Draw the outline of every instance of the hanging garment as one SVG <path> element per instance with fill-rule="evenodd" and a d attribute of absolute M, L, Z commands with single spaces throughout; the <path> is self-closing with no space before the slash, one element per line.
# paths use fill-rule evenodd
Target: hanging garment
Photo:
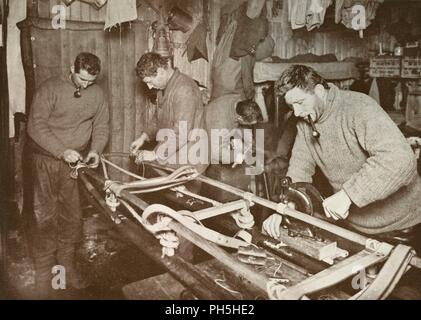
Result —
<path fill-rule="evenodd" d="M 272 56 L 273 52 L 274 52 L 275 42 L 272 37 L 269 34 L 264 40 L 257 45 L 255 57 L 256 61 L 261 61 Z"/>
<path fill-rule="evenodd" d="M 335 5 L 335 23 L 338 24 L 342 19 L 342 11 L 345 1 L 346 0 L 336 0 Z"/>
<path fill-rule="evenodd" d="M 18 112 L 25 113 L 26 109 L 26 83 L 21 55 L 20 36 L 20 31 L 16 24 L 21 21 L 26 19 L 27 14 L 25 1 L 11 1 L 9 4 L 8 31 L 7 42 L 7 65 L 9 96 L 9 136 L 13 138 L 15 134 L 14 129 L 14 114 Z"/>
<path fill-rule="evenodd" d="M 331 5 L 332 1 L 330 0 L 311 0 L 309 8 L 307 9 L 306 16 L 306 26 L 308 31 L 310 31 L 316 28 L 318 28 L 323 24 L 326 12 L 328 7 Z"/>
<path fill-rule="evenodd" d="M 298 29 L 304 27 L 306 24 L 306 19 L 307 9 L 310 4 L 310 0 L 288 0 L 288 6 L 289 20 L 291 23 L 291 27 L 294 31 L 294 29 Z"/>
<path fill-rule="evenodd" d="M 207 36 L 208 31 L 205 23 L 201 22 L 195 29 L 192 33 L 187 41 L 187 53 L 188 61 L 191 62 L 198 59 L 202 58 L 208 61 Z"/>
<path fill-rule="evenodd" d="M 89 4 L 93 6 L 97 9 L 99 9 L 104 6 L 107 1 L 108 0 L 79 0 L 82 2 Z"/>
<path fill-rule="evenodd" d="M 229 57 L 233 38 L 237 27 L 237 22 L 233 19 L 227 26 L 225 32 L 223 33 L 214 53 L 212 67 L 212 93 L 211 100 L 215 99 L 223 95 L 230 93 L 240 92 L 242 91 L 241 76 L 241 62 L 233 59 Z"/>
<path fill-rule="evenodd" d="M 372 22 L 375 18 L 378 7 L 384 0 L 348 0 L 344 2 L 343 7 L 341 13 L 341 18 L 342 22 L 347 28 L 357 30 L 362 30 L 367 28 Z M 365 22 L 364 27 L 360 27 L 360 25 L 354 25 L 354 18 L 361 13 L 355 11 L 354 8 L 356 5 L 360 5 L 364 6 L 365 10 Z"/>
<path fill-rule="evenodd" d="M 235 34 L 232 43 L 230 55 L 231 58 L 236 59 L 243 57 L 250 54 L 254 55 L 258 44 L 265 39 L 268 34 L 269 29 L 268 22 L 266 16 L 266 9 L 263 10 L 260 16 L 254 19 L 250 19 L 246 14 L 247 10 L 247 3 L 244 3 L 238 10 L 235 18 L 237 22 L 237 26 Z"/>
<path fill-rule="evenodd" d="M 137 20 L 138 16 L 137 13 L 136 0 L 108 0 L 106 9 L 106 13 L 104 30 L 123 23 L 135 20 Z"/>

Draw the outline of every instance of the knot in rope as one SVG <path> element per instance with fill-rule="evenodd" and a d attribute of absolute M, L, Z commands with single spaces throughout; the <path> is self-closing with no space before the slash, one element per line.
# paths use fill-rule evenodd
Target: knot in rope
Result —
<path fill-rule="evenodd" d="M 69 163 L 69 166 L 71 170 L 70 175 L 71 178 L 73 179 L 77 179 L 78 177 L 78 170 L 82 168 L 86 168 L 90 166 L 81 161 L 79 161 L 75 163 L 77 164 L 73 164 Z"/>
<path fill-rule="evenodd" d="M 255 224 L 254 217 L 250 211 L 249 201 L 245 201 L 248 203 L 238 212 L 233 213 L 232 216 L 236 222 L 236 223 L 240 228 L 245 229 L 251 229 L 254 225 Z"/>
<path fill-rule="evenodd" d="M 282 293 L 284 291 L 288 288 L 287 287 L 279 283 L 279 279 L 270 279 L 266 284 L 266 288 L 268 296 L 270 300 L 278 300 Z"/>
<path fill-rule="evenodd" d="M 107 192 L 105 197 L 105 201 L 107 205 L 110 209 L 112 212 L 116 212 L 117 207 L 120 205 L 120 202 L 114 193 L 108 192 Z"/>

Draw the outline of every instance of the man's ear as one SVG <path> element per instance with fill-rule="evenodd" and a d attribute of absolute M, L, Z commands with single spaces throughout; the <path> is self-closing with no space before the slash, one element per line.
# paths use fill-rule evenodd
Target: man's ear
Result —
<path fill-rule="evenodd" d="M 162 76 L 166 71 L 167 70 L 161 67 L 158 67 L 157 70 L 157 74 L 158 76 Z"/>
<path fill-rule="evenodd" d="M 71 66 L 70 69 L 71 73 L 75 73 L 75 69 L 74 66 Z"/>
<path fill-rule="evenodd" d="M 321 99 L 323 99 L 325 95 L 326 89 L 322 86 L 324 85 L 318 84 L 317 84 L 314 89 L 314 93 Z"/>

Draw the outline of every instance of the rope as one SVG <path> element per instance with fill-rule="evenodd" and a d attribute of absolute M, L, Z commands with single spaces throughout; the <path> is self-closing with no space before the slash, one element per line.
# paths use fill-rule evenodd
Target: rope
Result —
<path fill-rule="evenodd" d="M 135 174 L 121 167 L 106 159 L 106 157 L 126 157 L 130 155 L 127 153 L 111 153 L 107 154 L 103 154 L 101 157 L 101 162 L 103 167 L 107 167 L 104 165 L 107 164 L 111 166 L 117 170 L 139 180 L 146 180 L 146 178 Z M 195 198 L 211 204 L 212 206 L 216 206 L 221 205 L 221 203 L 209 198 L 202 196 L 196 194 L 191 192 L 183 186 L 176 187 L 170 187 L 170 190 L 181 193 L 187 196 Z M 134 191 L 133 194 L 139 194 L 144 192 L 138 192 Z M 150 192 L 163 190 L 161 189 L 155 189 Z M 143 168 L 144 172 L 144 163 L 142 161 Z M 106 171 L 106 169 L 103 170 Z"/>
<path fill-rule="evenodd" d="M 80 161 L 77 161 L 75 165 L 73 165 L 70 163 L 68 164 L 71 170 L 70 175 L 70 177 L 73 179 L 77 179 L 78 177 L 78 170 L 82 168 L 93 168 L 97 167 L 93 165 L 89 165 L 84 162 Z"/>
<path fill-rule="evenodd" d="M 143 212 L 142 216 L 145 221 L 148 221 L 148 217 L 155 213 L 159 213 L 164 214 L 169 217 L 183 225 L 191 231 L 199 235 L 203 238 L 207 240 L 215 243 L 219 245 L 236 249 L 249 246 L 247 242 L 241 240 L 226 236 L 215 231 L 198 224 L 188 215 L 184 215 L 166 206 L 158 204 L 154 204 L 147 207 Z M 161 225 L 157 226 L 154 225 L 154 229 L 158 229 L 158 231 L 160 227 L 167 227 L 171 220 L 165 220 L 166 224 L 162 223 Z"/>

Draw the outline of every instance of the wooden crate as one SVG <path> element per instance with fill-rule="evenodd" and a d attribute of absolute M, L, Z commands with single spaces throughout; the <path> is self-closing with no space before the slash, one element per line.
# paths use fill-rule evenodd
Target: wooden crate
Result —
<path fill-rule="evenodd" d="M 387 78 L 394 77 L 400 77 L 401 73 L 401 58 L 397 57 L 391 57 L 376 57 L 370 59 L 370 64 L 369 73 L 371 77 L 383 77 Z"/>
<path fill-rule="evenodd" d="M 405 57 L 402 61 L 402 71 L 401 76 L 404 78 L 415 78 L 413 79 L 421 78 L 421 58 L 415 58 Z"/>

